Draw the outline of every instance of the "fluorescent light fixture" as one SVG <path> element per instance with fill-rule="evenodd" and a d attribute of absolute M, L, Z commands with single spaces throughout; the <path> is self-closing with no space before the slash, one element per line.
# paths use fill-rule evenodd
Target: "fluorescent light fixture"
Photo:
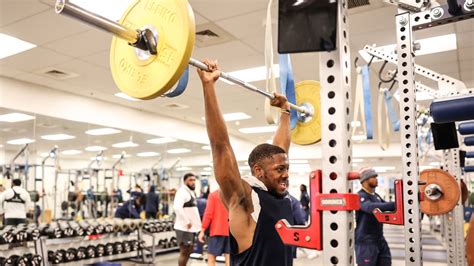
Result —
<path fill-rule="evenodd" d="M 193 169 L 190 167 L 182 166 L 184 167 L 177 167 L 176 170 L 179 171 L 188 171 Z"/>
<path fill-rule="evenodd" d="M 358 167 L 360 165 L 357 163 L 352 163 L 352 167 Z"/>
<path fill-rule="evenodd" d="M 78 150 L 65 150 L 60 152 L 62 153 L 60 154 L 67 155 L 77 155 L 82 153 L 82 151 Z"/>
<path fill-rule="evenodd" d="M 354 163 L 360 163 L 364 162 L 364 159 L 362 158 L 353 158 L 352 161 Z"/>
<path fill-rule="evenodd" d="M 422 39 L 415 41 L 420 44 L 420 49 L 415 51 L 415 55 L 418 56 L 437 53 L 444 52 L 457 49 L 457 42 L 456 33 L 444 35 L 428 38 Z M 377 50 L 381 49 L 388 53 L 394 53 L 397 45 L 394 44 L 389 45 L 377 47 Z"/>
<path fill-rule="evenodd" d="M 245 113 L 241 112 L 236 112 L 234 113 L 229 113 L 223 114 L 223 117 L 225 121 L 233 121 L 244 120 L 252 118 L 251 116 Z M 205 120 L 205 117 L 200 118 L 203 120 Z"/>
<path fill-rule="evenodd" d="M 36 47 L 36 45 L 19 39 L 12 36 L 0 33 L 0 59 L 1 59 L 20 53 L 31 49 Z"/>
<path fill-rule="evenodd" d="M 3 148 L 5 146 L 2 144 L 0 144 L 0 148 Z"/>
<path fill-rule="evenodd" d="M 124 99 L 125 99 L 129 101 L 141 101 L 140 99 L 134 98 L 122 92 L 117 92 L 119 93 L 115 93 L 114 96 Z"/>
<path fill-rule="evenodd" d="M 353 121 L 351 121 L 351 126 L 352 128 L 356 127 L 360 127 L 361 126 L 361 122 L 357 120 Z"/>
<path fill-rule="evenodd" d="M 434 98 L 433 96 L 426 92 L 422 91 L 416 91 L 416 96 L 415 94 L 416 100 L 416 101 L 420 101 L 433 100 Z M 400 94 L 398 90 L 393 94 L 393 96 L 398 102 L 400 102 Z"/>
<path fill-rule="evenodd" d="M 71 2 L 83 8 L 96 14 L 114 21 L 118 21 L 120 19 L 132 2 L 131 0 L 103 0 L 99 1 L 81 0 L 71 0 Z"/>
<path fill-rule="evenodd" d="M 203 170 L 206 171 L 212 171 L 212 167 L 204 167 Z"/>
<path fill-rule="evenodd" d="M 352 140 L 357 141 L 362 141 L 367 139 L 367 136 L 365 135 L 353 135 L 352 138 Z"/>
<path fill-rule="evenodd" d="M 97 128 L 99 129 L 95 129 L 87 130 L 85 133 L 89 135 L 95 135 L 93 136 L 104 135 L 109 135 L 114 134 L 121 133 L 121 130 L 110 128 Z"/>
<path fill-rule="evenodd" d="M 204 150 L 211 150 L 211 147 L 208 145 L 200 147 Z"/>
<path fill-rule="evenodd" d="M 9 123 L 26 121 L 35 119 L 35 117 L 21 113 L 8 113 L 10 114 L 6 114 L 0 115 L 0 122 L 9 122 Z M 1 53 L 1 48 L 0 51 Z"/>
<path fill-rule="evenodd" d="M 147 139 L 147 143 L 156 144 L 163 144 L 168 143 L 175 142 L 178 140 L 171 138 L 167 137 L 164 137 L 160 138 L 156 138 L 148 140 Z"/>
<path fill-rule="evenodd" d="M 116 143 L 112 145 L 112 147 L 117 148 L 123 148 L 136 147 L 140 146 L 138 144 L 130 141 L 125 142 L 117 143 Z"/>
<path fill-rule="evenodd" d="M 383 173 L 387 172 L 387 169 L 383 168 L 371 167 L 378 173 Z"/>
<path fill-rule="evenodd" d="M 256 81 L 265 80 L 266 78 L 266 68 L 265 66 L 261 66 L 259 67 L 249 68 L 241 70 L 231 72 L 227 73 L 231 76 L 246 82 L 252 82 Z M 273 65 L 273 69 L 275 76 L 275 78 L 279 78 L 279 67 L 278 63 Z M 229 84 L 234 85 L 234 83 L 226 80 L 224 79 L 219 79 Z"/>
<path fill-rule="evenodd" d="M 239 170 L 242 171 L 249 171 L 250 170 L 249 166 L 238 166 Z"/>
<path fill-rule="evenodd" d="M 54 134 L 41 136 L 42 139 L 54 141 L 64 140 L 73 139 L 77 137 L 71 135 L 65 134 L 59 133 L 61 134 Z"/>
<path fill-rule="evenodd" d="M 421 171 L 429 169 L 433 169 L 433 167 L 429 165 L 420 165 L 419 167 L 419 171 Z"/>
<path fill-rule="evenodd" d="M 94 160 L 92 161 L 97 160 L 98 161 L 107 160 L 107 158 L 102 156 L 93 156 L 95 157 L 90 157 L 90 160 Z"/>
<path fill-rule="evenodd" d="M 290 165 L 293 164 L 308 164 L 308 160 L 296 159 L 291 160 L 291 158 L 289 161 Z"/>
<path fill-rule="evenodd" d="M 22 145 L 31 143 L 35 142 L 35 140 L 27 138 L 22 138 L 18 139 L 15 139 L 7 141 L 7 144 L 16 145 Z"/>
<path fill-rule="evenodd" d="M 207 171 L 203 171 L 198 173 L 202 176 L 210 176 L 211 174 L 211 172 Z"/>
<path fill-rule="evenodd" d="M 274 132 L 277 130 L 277 126 L 265 126 L 261 127 L 257 127 L 245 128 L 241 128 L 238 130 L 242 133 L 248 134 L 261 133 L 265 133 Z"/>
<path fill-rule="evenodd" d="M 428 165 L 433 166 L 434 166 L 438 167 L 442 164 L 439 162 L 432 162 Z"/>
<path fill-rule="evenodd" d="M 44 153 L 40 153 L 40 156 L 44 158 L 49 156 L 51 154 L 48 152 L 42 152 Z"/>
<path fill-rule="evenodd" d="M 192 151 L 190 149 L 182 148 L 178 148 L 176 149 L 171 149 L 167 151 L 168 153 L 173 154 L 188 153 Z"/>
<path fill-rule="evenodd" d="M 106 150 L 108 149 L 106 147 L 98 146 L 90 146 L 85 148 L 86 151 L 94 152 Z"/>
<path fill-rule="evenodd" d="M 112 158 L 117 159 L 121 158 L 122 154 L 116 154 L 112 155 Z M 124 158 L 129 158 L 132 156 L 130 154 L 126 154 L 125 153 Z"/>
<path fill-rule="evenodd" d="M 156 152 L 143 152 L 135 154 L 139 157 L 155 157 L 160 155 L 160 153 Z"/>
<path fill-rule="evenodd" d="M 392 166 L 376 166 L 371 168 L 373 169 L 377 172 L 386 172 L 390 170 L 392 171 L 396 169 L 396 167 Z"/>

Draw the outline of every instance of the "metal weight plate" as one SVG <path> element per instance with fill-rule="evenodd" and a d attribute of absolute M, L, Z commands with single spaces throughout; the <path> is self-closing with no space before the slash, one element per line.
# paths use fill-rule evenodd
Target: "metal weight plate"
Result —
<path fill-rule="evenodd" d="M 126 41 L 116 37 L 112 38 L 110 57 L 111 70 L 114 81 L 122 92 L 132 97 L 142 99 L 153 99 L 169 91 L 179 79 L 187 66 L 192 53 L 195 37 L 195 24 L 193 11 L 186 0 L 136 0 L 126 11 L 119 23 L 130 28 L 139 29 L 149 28 L 157 37 L 157 55 L 152 55 L 147 52 L 131 46 Z"/>
<path fill-rule="evenodd" d="M 420 202 L 420 207 L 422 212 L 429 215 L 437 215 L 444 214 L 452 210 L 456 205 L 459 199 L 460 195 L 460 191 L 459 186 L 454 177 L 448 173 L 442 170 L 438 169 L 428 169 L 421 172 L 420 177 L 420 181 L 425 181 L 427 184 L 420 185 L 420 189 L 421 193 L 425 193 L 428 186 L 433 185 L 439 187 L 443 194 L 437 199 L 431 199 L 425 195 L 424 200 Z"/>
<path fill-rule="evenodd" d="M 314 116 L 303 119 L 298 118 L 298 121 L 295 127 L 291 132 L 291 141 L 296 144 L 305 145 L 316 143 L 321 140 L 321 130 L 320 97 L 320 86 L 319 82 L 311 80 L 305 80 L 297 83 L 295 87 L 296 101 L 296 105 L 301 106 L 306 106 L 314 110 Z"/>

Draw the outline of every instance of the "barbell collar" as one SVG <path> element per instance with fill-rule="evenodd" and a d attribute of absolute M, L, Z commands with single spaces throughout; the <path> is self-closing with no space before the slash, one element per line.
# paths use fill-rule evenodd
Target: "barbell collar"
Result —
<path fill-rule="evenodd" d="M 74 4 L 69 2 L 69 0 L 57 0 L 55 6 L 55 10 L 57 14 L 63 14 L 82 21 L 83 22 L 112 33 L 121 38 L 127 41 L 132 44 L 136 44 L 139 39 L 139 34 L 136 30 L 130 29 L 119 24 L 106 18 L 91 12 L 80 7 Z"/>

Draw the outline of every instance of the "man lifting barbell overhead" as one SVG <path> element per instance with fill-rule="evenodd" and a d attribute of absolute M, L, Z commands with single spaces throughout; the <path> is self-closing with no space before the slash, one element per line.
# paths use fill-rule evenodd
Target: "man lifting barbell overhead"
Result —
<path fill-rule="evenodd" d="M 290 202 L 287 196 L 289 164 L 287 155 L 290 145 L 290 124 L 289 105 L 286 98 L 276 93 L 271 101 L 271 105 L 282 109 L 279 126 L 273 138 L 273 144 L 261 144 L 254 148 L 249 157 L 248 162 L 251 169 L 252 176 L 241 177 L 236 159 L 230 142 L 227 129 L 217 101 L 215 89 L 215 82 L 219 79 L 220 72 L 216 61 L 205 60 L 204 63 L 210 71 L 197 70 L 202 82 L 205 105 L 205 118 L 213 159 L 215 175 L 221 189 L 222 200 L 229 211 L 230 241 L 231 250 L 230 259 L 232 265 L 292 265 L 292 247 L 284 245 L 275 228 L 276 222 L 281 219 L 285 219 L 293 224 L 293 217 Z"/>

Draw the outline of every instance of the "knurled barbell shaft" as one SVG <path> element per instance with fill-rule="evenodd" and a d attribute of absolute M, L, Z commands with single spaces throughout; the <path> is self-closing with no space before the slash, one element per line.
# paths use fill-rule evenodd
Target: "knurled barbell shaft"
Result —
<path fill-rule="evenodd" d="M 139 31 L 128 28 L 120 24 L 93 13 L 69 2 L 69 0 L 56 0 L 55 10 L 57 14 L 63 14 L 82 21 L 88 24 L 104 30 L 115 35 L 125 40 L 131 44 L 136 44 L 139 40 Z M 274 95 L 264 91 L 251 84 L 236 78 L 222 71 L 219 77 L 239 85 L 249 90 L 260 94 L 270 99 L 274 99 Z M 308 116 L 314 116 L 310 109 L 290 103 L 289 103 L 291 109 L 293 109 Z M 189 64 L 202 70 L 209 71 L 207 65 L 195 59 L 190 58 Z"/>

